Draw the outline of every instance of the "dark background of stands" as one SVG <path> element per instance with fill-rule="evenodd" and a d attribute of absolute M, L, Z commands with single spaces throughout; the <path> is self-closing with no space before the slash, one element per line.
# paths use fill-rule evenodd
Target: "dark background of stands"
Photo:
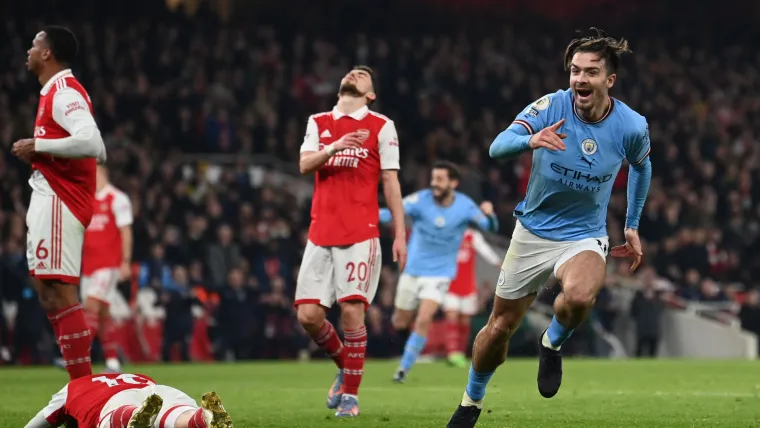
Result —
<path fill-rule="evenodd" d="M 674 284 L 668 292 L 687 300 L 730 302 L 754 301 L 760 284 L 760 109 L 760 34 L 754 25 L 760 18 L 760 7 L 754 2 L 578 1 L 415 0 L 203 2 L 192 12 L 168 10 L 165 2 L 144 0 L 103 2 L 74 0 L 0 2 L 0 233 L 0 299 L 15 304 L 16 316 L 0 328 L 0 346 L 42 348 L 38 359 L 45 360 L 46 323 L 26 278 L 24 216 L 29 197 L 28 168 L 8 154 L 13 141 L 31 135 L 39 85 L 25 69 L 26 50 L 43 23 L 66 23 L 80 37 L 81 53 L 73 69 L 90 93 L 108 149 L 112 181 L 131 196 L 135 211 L 135 279 L 121 288 L 132 317 L 161 317 L 150 311 L 160 307 L 169 323 L 192 316 L 206 321 L 215 358 L 295 357 L 310 352 L 290 309 L 295 278 L 308 226 L 308 201 L 301 203 L 290 187 L 273 186 L 265 180 L 253 186 L 249 166 L 263 162 L 269 171 L 290 174 L 296 164 L 307 115 L 332 108 L 339 79 L 353 64 L 366 63 L 377 69 L 380 101 L 372 107 L 396 120 L 401 142 L 403 188 L 408 193 L 426 185 L 429 164 L 436 159 L 458 160 L 466 174 L 461 189 L 477 200 L 494 200 L 505 237 L 512 233 L 511 209 L 522 198 L 530 166 L 529 157 L 497 163 L 486 156 L 490 142 L 524 106 L 546 93 L 568 86 L 560 59 L 575 30 L 597 26 L 630 39 L 634 54 L 626 58 L 613 94 L 649 118 L 653 147 L 654 178 L 641 226 L 647 257 L 643 272 Z M 383 238 L 384 266 L 379 295 L 369 317 L 371 354 L 383 356 L 401 347 L 389 324 L 396 272 L 389 258 L 389 236 Z M 609 230 L 613 244 L 622 242 L 626 169 L 622 169 L 610 207 Z M 216 183 L 203 178 L 208 165 L 193 154 L 217 160 L 223 171 Z M 755 304 L 746 304 L 741 313 L 747 329 L 760 331 Z M 621 281 L 642 281 L 613 266 L 610 287 Z M 155 303 L 139 303 L 138 292 L 155 295 Z M 483 291 L 486 310 L 490 291 Z"/>

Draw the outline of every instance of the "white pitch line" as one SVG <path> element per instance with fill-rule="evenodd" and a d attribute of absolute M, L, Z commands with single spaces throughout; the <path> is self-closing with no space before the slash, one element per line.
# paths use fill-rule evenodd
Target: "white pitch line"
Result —
<path fill-rule="evenodd" d="M 756 398 L 760 399 L 760 391 L 756 393 L 729 391 L 702 391 L 698 390 L 680 391 L 664 391 L 656 390 L 652 391 L 642 390 L 603 390 L 590 389 L 582 391 L 576 390 L 565 391 L 564 396 L 604 395 L 609 396 L 613 395 L 624 396 L 661 397 L 699 397 L 722 398 Z M 373 386 L 361 387 L 359 391 L 376 392 L 386 392 L 393 393 L 398 391 L 427 393 L 434 392 L 444 392 L 461 393 L 465 387 L 457 387 L 449 386 L 439 387 L 400 385 L 396 386 L 381 387 Z M 312 387 L 302 388 L 287 387 L 270 389 L 278 392 L 309 392 L 327 392 L 327 388 L 318 388 Z M 491 393 L 501 390 L 501 388 L 495 388 Z"/>

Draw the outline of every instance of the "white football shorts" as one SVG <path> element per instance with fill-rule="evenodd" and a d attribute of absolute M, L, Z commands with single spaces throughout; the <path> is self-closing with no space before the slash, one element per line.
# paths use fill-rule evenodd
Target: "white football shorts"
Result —
<path fill-rule="evenodd" d="M 553 241 L 540 238 L 526 229 L 517 220 L 509 248 L 504 259 L 496 288 L 496 295 L 504 299 L 515 300 L 539 291 L 545 284 L 552 274 L 556 275 L 557 271 L 563 264 L 576 255 L 584 251 L 593 251 L 606 261 L 609 244 L 608 237 L 588 238 L 576 241 Z"/>
<path fill-rule="evenodd" d="M 297 280 L 294 305 L 307 304 L 317 304 L 330 308 L 334 303 L 355 300 L 362 301 L 368 309 L 377 291 L 382 265 L 380 244 L 378 238 L 372 238 L 365 241 L 345 247 L 320 247 L 309 241 L 305 249 Z"/>
<path fill-rule="evenodd" d="M 110 305 L 113 301 L 117 292 L 117 286 L 120 272 L 120 268 L 102 268 L 95 271 L 90 275 L 86 276 L 82 276 L 80 288 L 82 301 L 89 299 L 94 299 L 106 304 Z"/>
<path fill-rule="evenodd" d="M 412 276 L 405 273 L 400 276 L 397 287 L 394 306 L 398 309 L 411 311 L 418 309 L 421 300 L 432 300 L 440 305 L 443 301 L 451 282 L 451 278 L 443 277 L 430 277 Z"/>
<path fill-rule="evenodd" d="M 478 294 L 474 293 L 464 296 L 456 295 L 458 294 L 447 293 L 444 299 L 443 305 L 444 311 L 455 311 L 468 316 L 475 316 L 478 312 Z"/>
<path fill-rule="evenodd" d="M 58 196 L 33 191 L 26 218 L 27 228 L 27 258 L 30 275 L 42 280 L 54 280 L 72 284 L 79 284 L 85 228 Z"/>
<path fill-rule="evenodd" d="M 121 406 L 127 405 L 140 406 L 146 398 L 153 394 L 159 395 L 163 400 L 163 404 L 154 424 L 154 428 L 167 426 L 172 427 L 179 416 L 186 411 L 194 411 L 199 407 L 196 401 L 183 392 L 175 388 L 164 385 L 151 385 L 144 388 L 124 390 L 114 395 L 106 404 L 101 411 L 98 428 L 110 428 L 110 414 Z"/>

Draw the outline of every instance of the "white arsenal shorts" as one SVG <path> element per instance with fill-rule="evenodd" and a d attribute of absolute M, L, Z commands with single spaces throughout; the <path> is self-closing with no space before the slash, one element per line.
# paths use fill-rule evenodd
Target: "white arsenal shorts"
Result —
<path fill-rule="evenodd" d="M 196 401 L 183 392 L 175 388 L 164 385 L 153 385 L 138 389 L 131 389 L 122 391 L 111 397 L 101 411 L 98 428 L 110 428 L 110 414 L 120 407 L 125 405 L 140 406 L 146 398 L 153 394 L 159 395 L 163 400 L 163 404 L 154 424 L 154 428 L 163 427 L 173 427 L 176 420 L 184 412 L 197 410 L 198 406 Z"/>
<path fill-rule="evenodd" d="M 451 278 L 445 277 L 419 277 L 406 274 L 402 274 L 399 279 L 397 287 L 394 305 L 398 309 L 410 311 L 417 309 L 421 300 L 432 300 L 440 305 L 443 301 L 451 282 Z"/>
<path fill-rule="evenodd" d="M 466 296 L 462 296 L 451 293 L 447 293 L 444 299 L 443 306 L 445 311 L 454 311 L 469 316 L 473 316 L 477 314 L 479 305 L 477 293 L 473 293 Z"/>
<path fill-rule="evenodd" d="M 54 195 L 48 195 L 33 191 L 26 218 L 27 228 L 27 259 L 30 274 L 40 280 L 54 280 L 72 284 L 79 284 L 85 226 L 75 217 L 61 199 Z"/>
<path fill-rule="evenodd" d="M 82 301 L 89 299 L 94 299 L 110 305 L 113 301 L 117 286 L 120 272 L 120 268 L 102 268 L 95 271 L 90 275 L 82 276 L 80 288 Z"/>
<path fill-rule="evenodd" d="M 608 247 L 608 237 L 588 238 L 576 241 L 553 241 L 540 238 L 526 229 L 517 221 L 509 248 L 504 259 L 496 288 L 496 295 L 504 299 L 515 300 L 539 291 L 553 273 L 555 275 L 560 266 L 576 255 L 584 251 L 594 251 L 606 262 Z"/>
<path fill-rule="evenodd" d="M 344 247 L 320 247 L 309 241 L 305 249 L 297 280 L 295 296 L 295 305 L 306 304 L 318 304 L 328 308 L 336 302 L 356 300 L 363 301 L 368 308 L 371 303 L 377 291 L 381 270 L 381 250 L 378 238 L 373 238 L 359 243 Z"/>

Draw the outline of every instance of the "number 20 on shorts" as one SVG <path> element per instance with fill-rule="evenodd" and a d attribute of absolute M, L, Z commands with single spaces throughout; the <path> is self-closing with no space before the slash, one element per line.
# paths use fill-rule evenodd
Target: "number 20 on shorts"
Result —
<path fill-rule="evenodd" d="M 350 283 L 357 280 L 361 283 L 357 286 L 357 290 L 367 292 L 369 287 L 369 281 L 367 281 L 368 271 L 368 266 L 366 262 L 361 262 L 357 264 L 353 262 L 346 263 L 346 269 L 348 273 L 347 281 Z"/>

